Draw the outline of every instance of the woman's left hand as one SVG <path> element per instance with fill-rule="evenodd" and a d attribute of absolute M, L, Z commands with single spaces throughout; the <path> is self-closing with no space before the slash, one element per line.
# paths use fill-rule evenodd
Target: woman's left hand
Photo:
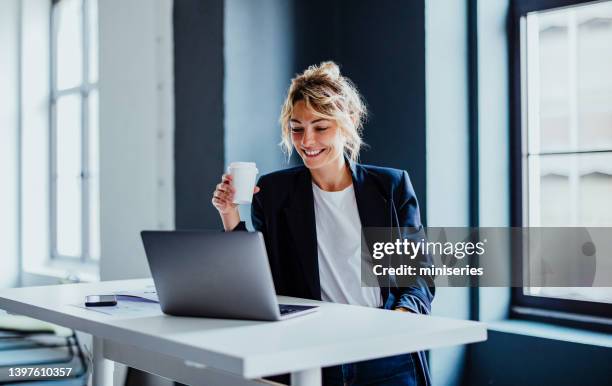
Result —
<path fill-rule="evenodd" d="M 408 312 L 410 313 L 413 312 L 408 309 L 403 307 L 398 307 L 394 309 L 394 311 L 403 312 Z"/>

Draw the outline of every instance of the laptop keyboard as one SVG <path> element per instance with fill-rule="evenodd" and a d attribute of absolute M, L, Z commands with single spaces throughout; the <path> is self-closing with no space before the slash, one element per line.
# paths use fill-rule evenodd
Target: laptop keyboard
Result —
<path fill-rule="evenodd" d="M 307 306 L 297 305 L 279 304 L 279 308 L 281 316 L 282 316 L 302 311 L 308 310 L 314 308 L 316 308 L 316 306 Z"/>

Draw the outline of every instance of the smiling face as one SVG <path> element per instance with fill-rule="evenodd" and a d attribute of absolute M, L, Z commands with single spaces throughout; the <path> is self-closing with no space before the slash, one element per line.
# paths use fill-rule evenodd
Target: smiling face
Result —
<path fill-rule="evenodd" d="M 343 156 L 344 140 L 339 127 L 335 120 L 326 119 L 316 114 L 306 106 L 305 101 L 301 100 L 294 104 L 290 122 L 290 128 L 292 144 L 302 159 L 306 167 L 312 170 L 319 169 L 337 162 L 339 158 Z"/>

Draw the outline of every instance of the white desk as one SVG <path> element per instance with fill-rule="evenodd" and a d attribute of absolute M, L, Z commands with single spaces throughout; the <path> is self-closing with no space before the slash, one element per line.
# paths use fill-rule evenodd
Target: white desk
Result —
<path fill-rule="evenodd" d="M 316 304 L 321 306 L 319 312 L 279 322 L 260 322 L 166 316 L 161 311 L 143 316 L 111 316 L 73 306 L 83 302 L 86 295 L 111 293 L 126 290 L 137 290 L 153 283 L 150 279 L 132 280 L 7 289 L 0 291 L 0 309 L 50 322 L 94 335 L 94 385 L 105 385 L 101 371 L 95 370 L 103 361 L 102 357 L 191 385 L 218 384 L 250 385 L 261 384 L 260 377 L 290 372 L 295 385 L 320 385 L 321 367 L 370 359 L 446 346 L 465 344 L 486 340 L 486 326 L 482 323 L 352 306 L 326 303 L 294 298 L 279 297 L 279 302 L 301 304 Z"/>

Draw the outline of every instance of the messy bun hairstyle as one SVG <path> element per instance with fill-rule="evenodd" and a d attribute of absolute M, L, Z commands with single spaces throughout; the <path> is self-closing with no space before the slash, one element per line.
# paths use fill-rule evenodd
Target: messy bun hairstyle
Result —
<path fill-rule="evenodd" d="M 303 72 L 292 79 L 281 113 L 280 122 L 282 129 L 282 141 L 280 145 L 289 158 L 292 152 L 292 148 L 290 122 L 294 107 L 297 102 L 303 100 L 308 108 L 314 112 L 314 114 L 323 118 L 336 121 L 341 132 L 345 139 L 344 152 L 352 161 L 357 161 L 360 149 L 363 145 L 362 134 L 363 123 L 367 114 L 365 105 L 357 89 L 351 80 L 341 75 L 338 65 L 330 60 L 317 65 L 313 65 Z"/>

